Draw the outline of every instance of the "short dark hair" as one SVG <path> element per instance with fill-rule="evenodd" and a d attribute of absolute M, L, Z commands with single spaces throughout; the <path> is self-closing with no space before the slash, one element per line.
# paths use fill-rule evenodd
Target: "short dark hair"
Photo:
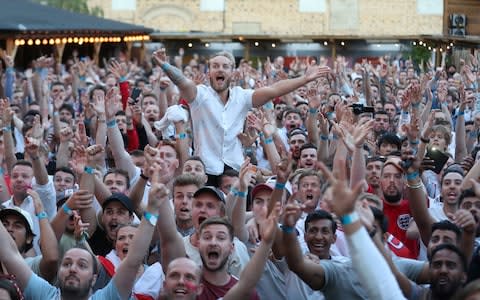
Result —
<path fill-rule="evenodd" d="M 26 160 L 25 160 L 21 159 L 23 160 L 18 160 L 13 164 L 12 169 L 16 166 L 18 165 L 21 166 L 27 166 L 31 168 L 33 168 L 33 166 L 31 162 Z"/>
<path fill-rule="evenodd" d="M 72 169 L 68 167 L 64 166 L 63 166 L 56 168 L 54 175 L 55 174 L 58 172 L 62 172 L 70 174 L 73 176 L 75 183 L 76 181 L 76 176 Z"/>
<path fill-rule="evenodd" d="M 477 196 L 475 192 L 472 188 L 468 188 L 468 189 L 463 190 L 460 195 L 458 201 L 458 205 L 460 206 L 464 199 L 467 198 L 473 197 L 477 197 Z"/>
<path fill-rule="evenodd" d="M 68 251 L 72 250 L 73 249 L 79 249 L 87 251 L 90 255 L 92 259 L 93 274 L 95 275 L 98 274 L 99 269 L 97 259 L 95 255 L 93 254 L 91 250 L 82 243 L 77 243 L 75 246 L 67 250 Z M 63 256 L 62 259 L 63 261 Z"/>
<path fill-rule="evenodd" d="M 106 96 L 107 92 L 107 88 L 102 85 L 96 84 L 98 85 L 96 85 L 90 90 L 89 94 L 89 98 L 92 99 L 93 99 L 93 95 L 96 89 L 97 90 L 102 90 Z"/>
<path fill-rule="evenodd" d="M 305 229 L 305 231 L 307 231 L 310 223 L 319 220 L 324 220 L 322 219 L 330 220 L 331 224 L 332 233 L 335 234 L 337 227 L 337 225 L 332 215 L 328 212 L 320 209 L 321 210 L 316 210 L 313 212 L 307 215 L 304 225 Z"/>
<path fill-rule="evenodd" d="M 395 134 L 391 133 L 385 133 L 379 137 L 377 145 L 379 149 L 382 144 L 388 144 L 395 145 L 399 151 L 400 149 L 401 151 L 402 142 L 399 137 Z"/>
<path fill-rule="evenodd" d="M 127 188 L 130 188 L 130 180 L 128 172 L 122 169 L 114 168 L 111 169 L 110 168 L 104 176 L 102 181 L 104 182 L 107 175 L 112 174 L 117 174 L 125 177 L 127 186 Z"/>
<path fill-rule="evenodd" d="M 230 240 L 233 241 L 234 235 L 234 229 L 230 222 L 225 218 L 213 216 L 205 220 L 200 224 L 199 231 L 200 235 L 205 228 L 206 227 L 210 225 L 223 225 L 227 227 L 230 236 Z"/>
<path fill-rule="evenodd" d="M 189 157 L 189 158 L 185 160 L 185 162 L 190 161 L 199 161 L 202 165 L 204 169 L 204 171 L 206 167 L 204 162 L 203 161 L 199 156 L 193 156 Z"/>
<path fill-rule="evenodd" d="M 458 242 L 461 238 L 462 234 L 461 230 L 458 226 L 451 222 L 447 220 L 441 220 L 443 221 L 436 222 L 432 224 L 431 231 L 432 235 L 436 230 L 442 230 L 451 231 L 455 233 Z"/>
<path fill-rule="evenodd" d="M 451 244 L 440 244 L 433 249 L 431 253 L 430 260 L 430 264 L 431 264 L 434 257 L 437 252 L 444 250 L 448 250 L 457 254 L 461 261 L 461 264 L 464 272 L 466 272 L 468 268 L 467 261 L 466 257 L 465 256 L 461 250 L 456 246 Z"/>
<path fill-rule="evenodd" d="M 317 146 L 313 145 L 315 144 L 309 143 L 307 143 L 303 145 L 302 146 L 300 149 L 300 154 L 303 150 L 308 149 L 313 149 L 317 150 Z"/>
<path fill-rule="evenodd" d="M 298 114 L 301 118 L 301 114 L 300 110 L 292 107 L 287 107 L 289 108 L 286 108 L 283 112 L 282 118 L 286 117 L 289 114 L 293 113 Z"/>
<path fill-rule="evenodd" d="M 378 110 L 380 111 L 375 111 L 374 116 L 376 116 L 378 114 L 383 115 L 387 115 L 388 117 L 388 113 L 384 110 Z"/>
<path fill-rule="evenodd" d="M 72 105 L 68 104 L 69 103 L 64 103 L 64 105 L 63 103 L 59 109 L 59 111 L 66 110 L 74 117 L 75 117 L 75 111 Z"/>

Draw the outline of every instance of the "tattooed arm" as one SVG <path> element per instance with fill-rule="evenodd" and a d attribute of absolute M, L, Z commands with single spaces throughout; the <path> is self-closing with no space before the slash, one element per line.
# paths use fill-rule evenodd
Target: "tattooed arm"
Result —
<path fill-rule="evenodd" d="M 195 83 L 191 80 L 185 77 L 182 71 L 174 66 L 169 64 L 167 61 L 166 51 L 163 47 L 162 49 L 158 50 L 153 53 L 153 58 L 156 62 L 175 85 L 177 85 L 179 89 L 181 94 L 181 98 L 186 99 L 189 103 L 193 101 L 196 97 L 197 91 Z"/>

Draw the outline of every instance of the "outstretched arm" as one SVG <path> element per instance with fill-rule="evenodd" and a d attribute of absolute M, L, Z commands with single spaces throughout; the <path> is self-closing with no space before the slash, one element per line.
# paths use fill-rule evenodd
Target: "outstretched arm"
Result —
<path fill-rule="evenodd" d="M 293 91 L 298 88 L 322 76 L 324 76 L 331 72 L 329 67 L 313 66 L 309 66 L 304 75 L 296 78 L 283 80 L 279 81 L 275 84 L 258 89 L 255 90 L 252 96 L 252 103 L 254 107 L 258 107 L 263 105 L 270 100 L 276 97 L 279 97 Z"/>
<path fill-rule="evenodd" d="M 271 247 L 274 240 L 277 227 L 278 211 L 272 215 L 261 224 L 260 225 L 262 240 L 254 255 L 246 266 L 241 275 L 239 280 L 227 293 L 223 298 L 225 300 L 237 300 L 248 299 L 250 295 L 263 273 L 258 270 L 263 270 L 268 259 Z"/>
<path fill-rule="evenodd" d="M 196 97 L 197 93 L 197 89 L 195 83 L 191 80 L 187 78 L 183 75 L 182 71 L 175 67 L 171 65 L 167 62 L 165 47 L 154 52 L 152 56 L 155 61 L 162 69 L 165 73 L 175 85 L 179 88 L 182 98 L 186 99 L 189 103 L 193 101 Z"/>
<path fill-rule="evenodd" d="M 166 203 L 168 199 L 168 191 L 164 184 L 161 183 L 160 178 L 161 167 L 157 164 L 154 164 L 153 168 L 152 185 L 149 195 L 148 205 L 137 232 L 131 244 L 127 255 L 125 259 L 120 265 L 113 279 L 116 286 L 122 299 L 127 299 L 130 295 L 134 284 L 138 269 L 147 253 L 153 235 L 160 206 Z"/>

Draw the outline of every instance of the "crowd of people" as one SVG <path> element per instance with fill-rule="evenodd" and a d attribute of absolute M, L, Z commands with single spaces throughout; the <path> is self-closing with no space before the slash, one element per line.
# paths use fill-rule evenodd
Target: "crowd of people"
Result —
<path fill-rule="evenodd" d="M 445 64 L 449 56 L 443 52 L 441 66 L 434 68 L 420 68 L 402 57 L 382 56 L 375 65 L 365 60 L 352 64 L 344 57 L 295 58 L 288 66 L 282 56 L 253 63 L 244 59 L 237 62 L 230 52 L 219 52 L 207 59 L 196 56 L 189 60 L 180 55 L 169 57 L 162 47 L 142 64 L 115 57 L 99 65 L 87 57 L 72 56 L 64 65 L 50 57 L 39 57 L 25 70 L 16 69 L 12 58 L 3 53 L 0 90 L 0 241 L 0 299 L 201 299 L 394 299 L 480 299 L 480 97 L 477 52 L 461 60 L 458 66 Z"/>

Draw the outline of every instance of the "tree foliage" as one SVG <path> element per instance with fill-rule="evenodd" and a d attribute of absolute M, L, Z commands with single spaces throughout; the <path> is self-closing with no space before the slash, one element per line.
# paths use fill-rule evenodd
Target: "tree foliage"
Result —
<path fill-rule="evenodd" d="M 36 2 L 41 4 L 48 5 L 54 7 L 59 8 L 78 13 L 88 14 L 99 17 L 103 17 L 104 14 L 102 8 L 97 6 L 89 8 L 87 4 L 88 0 L 33 0 Z"/>

